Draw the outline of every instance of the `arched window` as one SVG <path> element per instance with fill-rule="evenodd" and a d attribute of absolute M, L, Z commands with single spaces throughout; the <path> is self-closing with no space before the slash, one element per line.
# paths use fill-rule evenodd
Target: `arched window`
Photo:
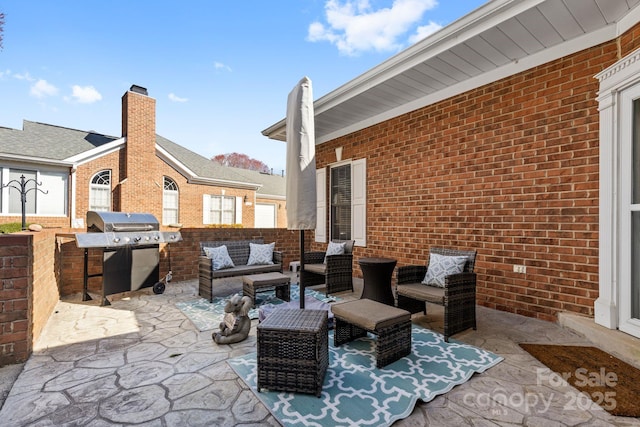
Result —
<path fill-rule="evenodd" d="M 179 222 L 179 193 L 177 183 L 172 179 L 166 176 L 164 177 L 163 192 L 163 225 L 176 224 Z"/>
<path fill-rule="evenodd" d="M 104 170 L 96 173 L 92 178 L 90 182 L 89 203 L 89 210 L 96 211 L 111 211 L 111 170 Z"/>

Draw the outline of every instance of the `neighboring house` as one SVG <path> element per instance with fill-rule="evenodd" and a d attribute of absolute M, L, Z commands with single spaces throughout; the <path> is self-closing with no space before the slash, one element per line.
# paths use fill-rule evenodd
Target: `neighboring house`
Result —
<path fill-rule="evenodd" d="M 356 256 L 386 256 L 396 258 L 399 264 L 424 263 L 429 246 L 477 249 L 478 304 L 553 321 L 562 311 L 592 316 L 598 324 L 640 337 L 640 49 L 640 8 L 638 0 L 576 1 L 554 0 L 492 1 L 314 102 L 317 165 L 319 182 L 318 203 L 326 217 L 320 217 L 316 241 L 342 237 L 357 239 Z M 262 132 L 270 138 L 284 140 L 286 128 L 284 119 Z"/>
<path fill-rule="evenodd" d="M 219 165 L 155 133 L 155 99 L 148 96 L 146 89 L 134 85 L 122 98 L 123 111 L 122 138 L 33 122 L 25 121 L 22 130 L 0 128 L 0 181 L 4 187 L 0 191 L 0 222 L 21 222 L 21 208 L 20 192 L 7 186 L 11 180 L 17 185 L 22 175 L 30 181 L 27 188 L 34 188 L 36 182 L 41 183 L 37 190 L 27 191 L 27 221 L 50 227 L 83 228 L 87 210 L 105 210 L 152 213 L 164 226 L 179 225 L 186 227 L 198 227 L 215 224 L 231 225 L 240 224 L 245 227 L 286 227 L 286 221 L 280 214 L 285 208 L 285 177 L 268 175 Z"/>

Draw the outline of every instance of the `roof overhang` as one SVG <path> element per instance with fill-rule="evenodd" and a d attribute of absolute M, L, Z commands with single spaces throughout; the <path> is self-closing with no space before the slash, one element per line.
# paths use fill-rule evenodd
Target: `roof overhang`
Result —
<path fill-rule="evenodd" d="M 43 165 L 60 167 L 65 168 L 73 168 L 77 165 L 73 162 L 64 160 L 55 160 L 47 158 L 43 158 L 37 157 L 20 155 L 4 154 L 0 154 L 0 160 L 10 162 L 25 164 Z"/>
<path fill-rule="evenodd" d="M 252 190 L 256 191 L 263 186 L 261 184 L 211 178 L 200 177 L 194 172 L 158 144 L 156 144 L 156 155 L 176 170 L 187 179 L 189 183 L 196 184 L 221 186 L 226 187 Z"/>
<path fill-rule="evenodd" d="M 613 39 L 640 21 L 640 0 L 586 0 L 574 1 L 552 0 L 493 0 L 324 96 L 314 102 L 316 145 L 321 144 L 478 87 Z M 286 117 L 261 132 L 270 139 L 286 141 Z"/>
<path fill-rule="evenodd" d="M 75 164 L 80 165 L 94 160 L 98 158 L 119 150 L 125 147 L 126 140 L 124 137 L 112 141 L 106 144 L 101 145 L 92 149 L 71 157 L 69 157 L 64 161 L 72 162 Z"/>

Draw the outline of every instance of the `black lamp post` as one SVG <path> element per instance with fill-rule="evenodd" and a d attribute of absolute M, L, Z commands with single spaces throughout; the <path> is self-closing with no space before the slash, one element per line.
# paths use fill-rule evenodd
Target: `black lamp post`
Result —
<path fill-rule="evenodd" d="M 38 188 L 42 183 L 38 183 L 35 179 L 26 179 L 24 175 L 20 175 L 20 181 L 16 180 L 11 180 L 1 188 L 7 187 L 12 188 L 16 190 L 20 193 L 21 197 L 22 226 L 22 231 L 26 230 L 26 197 L 28 192 L 34 190 L 40 191 L 44 194 L 48 194 L 48 191 L 44 191 Z M 26 186 L 31 182 L 35 183 L 34 184 L 33 188 L 26 189 Z"/>

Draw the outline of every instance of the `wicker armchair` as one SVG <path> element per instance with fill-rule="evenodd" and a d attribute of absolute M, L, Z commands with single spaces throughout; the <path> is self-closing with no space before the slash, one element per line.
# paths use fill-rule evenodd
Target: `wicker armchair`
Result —
<path fill-rule="evenodd" d="M 308 252 L 304 253 L 304 270 L 301 274 L 301 278 L 303 278 L 305 287 L 323 284 L 326 284 L 326 295 L 338 292 L 349 290 L 353 291 L 352 265 L 353 261 L 353 240 L 332 240 L 335 242 L 346 242 L 344 255 L 328 255 L 326 264 L 324 263 L 325 253 L 320 251 Z"/>
<path fill-rule="evenodd" d="M 447 343 L 450 336 L 470 328 L 476 329 L 476 275 L 473 271 L 475 263 L 476 251 L 468 251 L 438 248 L 431 248 L 429 252 L 447 256 L 466 256 L 468 260 L 465 265 L 462 273 L 445 276 L 445 287 L 442 288 L 421 283 L 425 276 L 428 266 L 415 265 L 398 267 L 396 288 L 397 306 L 413 313 L 423 312 L 426 314 L 426 302 L 432 303 L 444 306 L 444 336 Z"/>

